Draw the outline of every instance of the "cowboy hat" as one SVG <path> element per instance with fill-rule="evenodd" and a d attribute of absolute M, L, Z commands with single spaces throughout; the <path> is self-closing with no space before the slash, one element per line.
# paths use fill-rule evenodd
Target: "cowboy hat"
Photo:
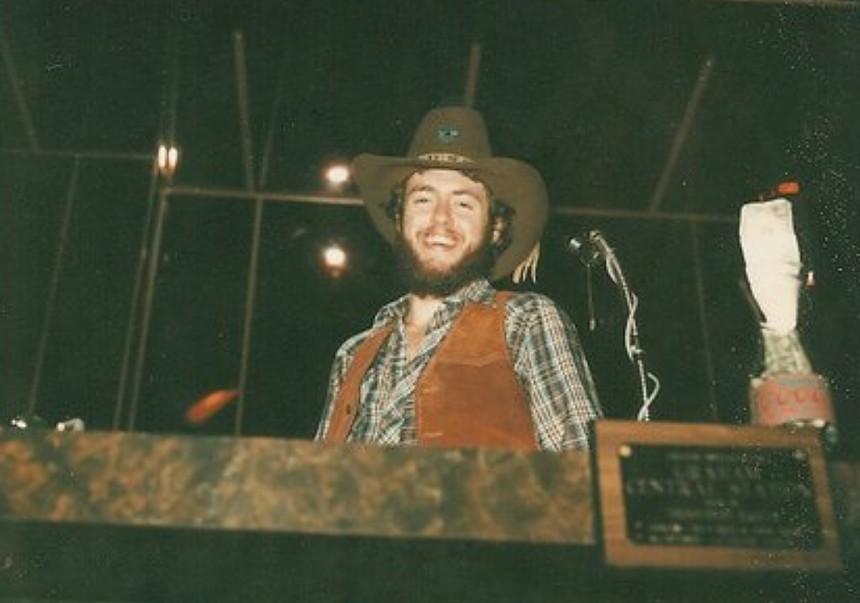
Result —
<path fill-rule="evenodd" d="M 393 242 L 396 235 L 396 224 L 387 211 L 392 192 L 416 171 L 430 169 L 455 169 L 473 174 L 492 191 L 493 198 L 502 201 L 513 210 L 510 226 L 510 244 L 497 258 L 490 275 L 490 279 L 497 280 L 508 275 L 532 253 L 540 238 L 547 219 L 548 209 L 547 191 L 542 178 L 534 167 L 518 160 L 493 156 L 483 118 L 477 111 L 464 107 L 435 108 L 425 115 L 414 136 L 406 157 L 396 157 L 362 154 L 353 161 L 353 175 L 366 208 L 375 226 L 387 241 Z"/>

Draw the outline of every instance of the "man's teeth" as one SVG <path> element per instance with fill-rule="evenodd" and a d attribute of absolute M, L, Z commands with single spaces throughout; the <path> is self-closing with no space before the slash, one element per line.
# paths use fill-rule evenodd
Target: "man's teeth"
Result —
<path fill-rule="evenodd" d="M 426 243 L 429 245 L 450 246 L 454 244 L 453 239 L 449 237 L 437 235 L 427 236 Z"/>

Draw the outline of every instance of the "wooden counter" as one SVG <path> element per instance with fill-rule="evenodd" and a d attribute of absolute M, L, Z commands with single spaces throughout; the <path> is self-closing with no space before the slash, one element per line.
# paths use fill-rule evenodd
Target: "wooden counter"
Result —
<path fill-rule="evenodd" d="M 4 432 L 0 442 L 0 601 L 38 600 L 95 601 L 657 601 L 839 601 L 855 588 L 860 546 L 860 465 L 836 462 L 829 468 L 846 569 L 835 574 L 796 572 L 620 571 L 603 567 L 595 523 L 594 488 L 589 454 L 575 452 L 524 454 L 504 451 L 387 449 L 361 446 L 329 447 L 308 442 L 262 438 L 183 437 L 117 433 Z"/>

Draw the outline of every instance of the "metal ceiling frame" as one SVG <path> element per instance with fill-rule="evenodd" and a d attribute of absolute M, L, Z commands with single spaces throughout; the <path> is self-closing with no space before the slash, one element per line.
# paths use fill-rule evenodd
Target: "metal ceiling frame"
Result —
<path fill-rule="evenodd" d="M 2 53 L 3 62 L 9 83 L 13 93 L 18 112 L 24 127 L 28 143 L 28 148 L 32 151 L 38 151 L 40 147 L 39 141 L 29 108 L 21 88 L 15 62 L 8 42 L 8 38 L 1 22 L 0 23 L 0 53 Z"/>

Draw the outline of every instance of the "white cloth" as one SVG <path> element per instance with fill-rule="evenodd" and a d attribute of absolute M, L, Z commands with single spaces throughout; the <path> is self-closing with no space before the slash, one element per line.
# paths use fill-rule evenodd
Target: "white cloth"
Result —
<path fill-rule="evenodd" d="M 778 334 L 787 334 L 796 329 L 801 269 L 800 252 L 794 229 L 791 204 L 787 199 L 778 198 L 770 201 L 746 203 L 741 209 L 739 235 L 746 267 L 746 273 L 752 294 L 764 317 L 764 326 Z"/>

